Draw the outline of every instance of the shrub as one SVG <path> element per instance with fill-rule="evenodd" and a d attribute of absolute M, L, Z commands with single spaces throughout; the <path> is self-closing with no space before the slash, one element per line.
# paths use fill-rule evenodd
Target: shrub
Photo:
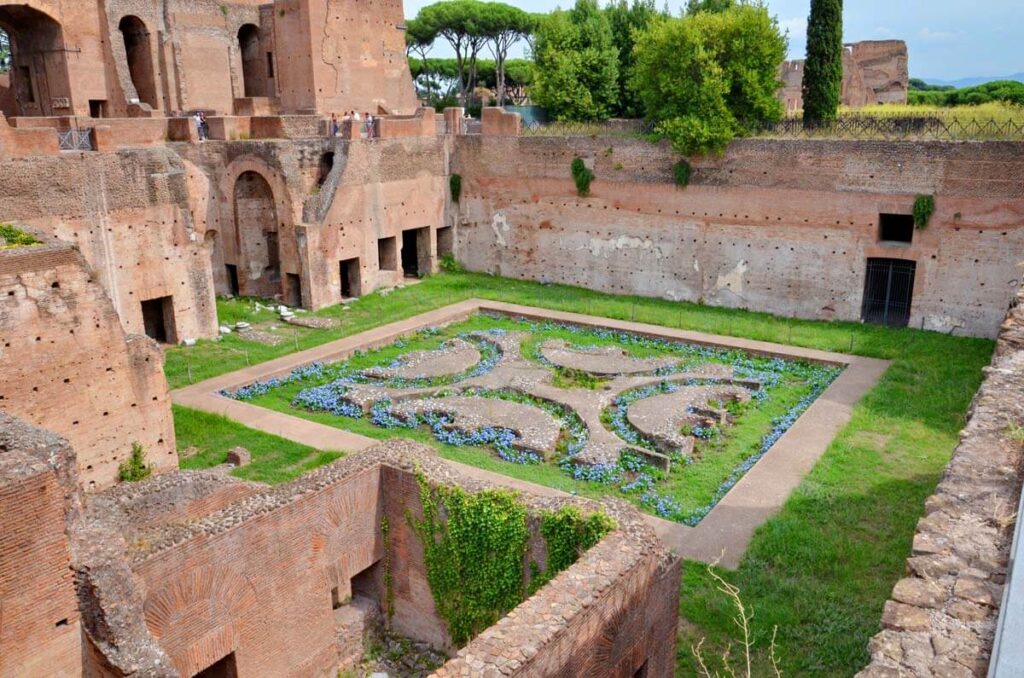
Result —
<path fill-rule="evenodd" d="M 439 267 L 441 271 L 451 273 L 461 273 L 465 271 L 464 267 L 457 261 L 453 254 L 448 253 L 442 256 L 439 261 Z"/>
<path fill-rule="evenodd" d="M 684 159 L 680 159 L 673 167 L 673 172 L 675 184 L 683 189 L 688 185 L 692 171 L 690 164 Z"/>
<path fill-rule="evenodd" d="M 933 195 L 916 195 L 913 207 L 913 218 L 915 226 L 918 230 L 922 230 L 926 228 L 931 217 L 935 210 L 935 203 Z"/>
<path fill-rule="evenodd" d="M 9 224 L 4 224 L 0 223 L 0 249 L 12 249 L 16 247 L 29 246 L 43 244 L 39 240 L 32 235 L 21 230 Z"/>
<path fill-rule="evenodd" d="M 452 202 L 459 203 L 461 194 L 461 174 L 453 173 L 449 179 L 449 185 Z"/>
<path fill-rule="evenodd" d="M 585 197 L 589 195 L 590 191 L 590 185 L 594 178 L 594 174 L 590 169 L 585 166 L 584 162 L 580 157 L 576 157 L 571 164 L 571 172 L 576 185 L 577 193 L 580 197 Z"/>
<path fill-rule="evenodd" d="M 120 464 L 118 468 L 118 477 L 120 481 L 134 482 L 143 480 L 149 477 L 153 473 L 154 465 L 146 462 L 146 454 L 145 450 L 139 442 L 132 443 L 132 450 L 129 458 Z"/>

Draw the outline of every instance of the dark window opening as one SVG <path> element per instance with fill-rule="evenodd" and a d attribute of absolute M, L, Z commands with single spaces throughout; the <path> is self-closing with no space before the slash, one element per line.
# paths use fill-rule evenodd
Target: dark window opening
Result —
<path fill-rule="evenodd" d="M 69 622 L 68 618 L 64 618 L 56 622 L 55 627 L 60 627 L 67 626 Z"/>
<path fill-rule="evenodd" d="M 267 62 L 267 78 L 275 78 L 273 52 L 266 52 Z"/>
<path fill-rule="evenodd" d="M 335 157 L 333 152 L 327 152 L 321 155 L 317 183 L 318 186 L 322 186 L 330 173 L 333 167 Z"/>
<path fill-rule="evenodd" d="M 913 215 L 899 214 L 879 214 L 879 234 L 878 239 L 882 241 L 911 243 L 914 230 Z"/>
<path fill-rule="evenodd" d="M 343 606 L 344 602 L 340 595 L 339 587 L 336 586 L 331 589 L 331 593 L 332 609 L 336 610 Z"/>
<path fill-rule="evenodd" d="M 351 577 L 350 582 L 351 592 L 352 598 L 359 597 L 377 601 L 385 588 L 382 585 L 382 571 L 379 561 L 370 566 Z"/>
<path fill-rule="evenodd" d="M 260 35 L 258 27 L 253 24 L 244 24 L 239 30 L 237 37 L 241 56 L 243 77 L 243 88 L 245 97 L 261 97 L 266 96 L 265 87 L 265 73 L 261 72 L 260 53 Z"/>
<path fill-rule="evenodd" d="M 160 343 L 175 343 L 175 338 L 173 296 L 167 296 L 143 301 L 141 305 L 145 334 Z"/>
<path fill-rule="evenodd" d="M 360 274 L 360 263 L 358 258 L 353 258 L 339 262 L 339 266 L 341 293 L 342 298 L 349 298 L 361 296 Z"/>
<path fill-rule="evenodd" d="M 102 118 L 106 117 L 106 100 L 89 100 L 89 115 L 93 118 Z"/>
<path fill-rule="evenodd" d="M 648 671 L 648 662 L 646 659 L 643 664 L 633 673 L 633 678 L 646 678 Z"/>
<path fill-rule="evenodd" d="M 436 232 L 437 236 L 437 255 L 439 258 L 449 255 L 454 255 L 454 228 L 448 227 L 438 228 Z"/>
<path fill-rule="evenodd" d="M 398 258 L 396 237 L 390 237 L 388 238 L 382 238 L 378 240 L 378 266 L 380 270 L 389 271 L 398 271 Z"/>
<path fill-rule="evenodd" d="M 232 652 L 205 669 L 195 674 L 193 678 L 237 678 L 237 670 L 234 652 Z"/>
<path fill-rule="evenodd" d="M 226 264 L 226 268 L 229 293 L 233 296 L 239 296 L 240 292 L 237 266 L 232 264 Z"/>
<path fill-rule="evenodd" d="M 867 259 L 867 266 L 862 311 L 863 322 L 899 327 L 908 325 L 910 316 L 916 268 L 916 262 L 907 260 L 879 258 Z"/>
<path fill-rule="evenodd" d="M 285 302 L 288 306 L 298 307 L 302 305 L 301 282 L 299 274 L 286 273 L 284 296 Z"/>

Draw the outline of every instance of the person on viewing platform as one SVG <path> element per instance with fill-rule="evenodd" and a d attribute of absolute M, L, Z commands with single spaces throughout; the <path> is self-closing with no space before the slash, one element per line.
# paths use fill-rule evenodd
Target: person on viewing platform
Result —
<path fill-rule="evenodd" d="M 198 136 L 200 141 L 205 141 L 207 137 L 206 132 L 205 114 L 201 111 L 197 111 L 194 115 L 194 120 L 197 130 Z"/>
<path fill-rule="evenodd" d="M 332 113 L 331 117 L 330 126 L 330 136 L 335 137 L 338 135 L 339 129 L 339 122 L 335 113 Z"/>

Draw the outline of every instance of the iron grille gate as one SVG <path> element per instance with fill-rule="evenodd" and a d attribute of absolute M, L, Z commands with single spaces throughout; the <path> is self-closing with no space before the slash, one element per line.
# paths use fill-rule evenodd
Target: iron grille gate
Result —
<path fill-rule="evenodd" d="M 65 130 L 58 130 L 59 150 L 86 151 L 91 151 L 95 150 L 93 135 L 93 128 L 72 128 Z"/>
<path fill-rule="evenodd" d="M 907 260 L 880 258 L 868 258 L 863 300 L 862 315 L 863 322 L 892 326 L 907 326 L 909 322 L 916 266 L 916 262 Z"/>

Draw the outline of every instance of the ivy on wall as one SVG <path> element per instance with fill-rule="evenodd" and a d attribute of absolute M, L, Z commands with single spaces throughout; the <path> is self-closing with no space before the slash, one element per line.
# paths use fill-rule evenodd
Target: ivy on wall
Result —
<path fill-rule="evenodd" d="M 916 195 L 913 207 L 913 216 L 915 227 L 919 230 L 926 228 L 931 217 L 935 210 L 935 203 L 933 195 Z"/>
<path fill-rule="evenodd" d="M 572 564 L 586 550 L 615 528 L 615 523 L 602 512 L 583 516 L 574 506 L 541 516 L 541 531 L 547 544 L 548 560 L 546 569 L 541 573 L 535 563 L 531 563 L 531 579 L 528 591 L 524 567 L 530 537 L 527 510 L 513 491 L 490 489 L 471 494 L 458 487 L 431 487 L 421 473 L 418 477 L 423 516 L 419 521 L 407 512 L 407 519 L 423 545 L 428 581 L 437 610 L 446 623 L 453 642 L 461 647 L 476 635 L 496 622 L 552 577 Z"/>
<path fill-rule="evenodd" d="M 452 202 L 459 203 L 461 195 L 461 174 L 454 173 L 449 176 L 449 185 Z"/>
<path fill-rule="evenodd" d="M 685 188 L 689 183 L 692 171 L 691 166 L 686 159 L 681 159 L 673 165 L 673 173 L 675 184 L 681 188 Z"/>
<path fill-rule="evenodd" d="M 594 173 L 586 166 L 582 158 L 576 157 L 571 164 L 571 171 L 576 187 L 578 196 L 583 197 L 587 197 L 590 192 L 590 185 L 595 177 Z"/>

